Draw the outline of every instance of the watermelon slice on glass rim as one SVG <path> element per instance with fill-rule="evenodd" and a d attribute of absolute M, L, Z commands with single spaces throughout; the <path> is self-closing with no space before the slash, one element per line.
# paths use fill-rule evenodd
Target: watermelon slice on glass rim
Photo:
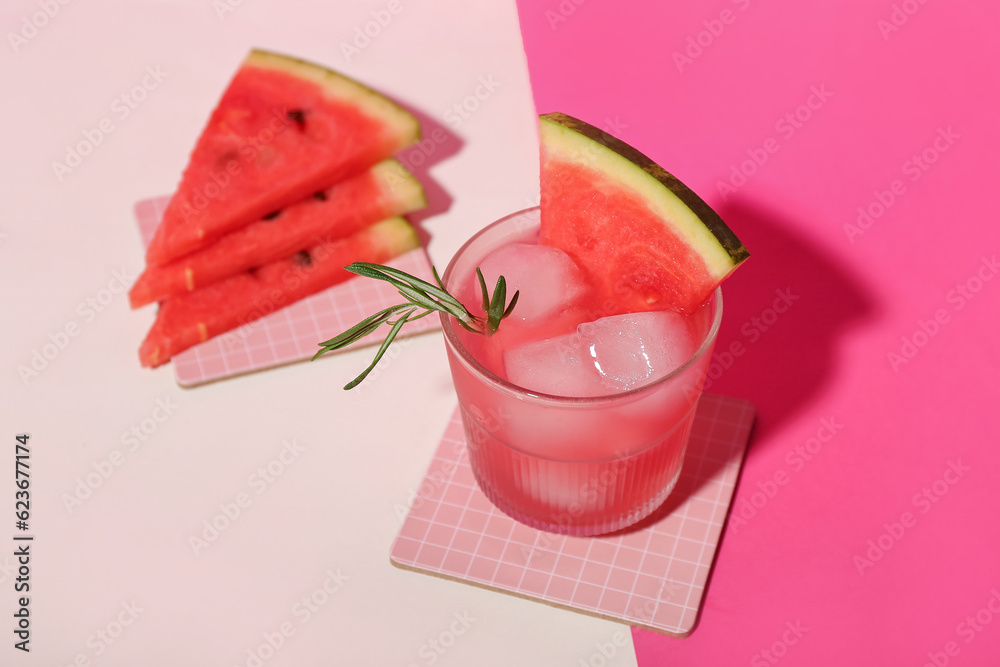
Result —
<path fill-rule="evenodd" d="M 713 209 L 683 183 L 644 154 L 594 126 L 559 112 L 540 116 L 541 158 L 541 243 L 561 249 L 573 258 L 599 292 L 599 303 L 612 305 L 607 314 L 656 310 L 691 311 L 705 301 L 717 287 L 750 253 Z"/>
<path fill-rule="evenodd" d="M 256 49 L 250 53 L 228 87 L 197 142 L 179 186 L 146 253 L 147 264 L 162 264 L 198 249 L 220 237 L 366 169 L 419 139 L 420 132 L 418 119 L 382 95 L 349 78 L 315 64 Z"/>
<path fill-rule="evenodd" d="M 370 367 L 344 387 L 348 390 L 364 380 L 409 317 L 419 318 L 434 311 L 442 312 L 446 322 L 459 324 L 465 331 L 485 337 L 471 346 L 470 356 L 487 369 L 511 341 L 505 333 L 497 336 L 502 321 L 517 312 L 519 296 L 535 287 L 543 295 L 532 307 L 532 325 L 530 334 L 513 336 L 519 346 L 534 336 L 553 342 L 552 329 L 578 326 L 617 314 L 662 311 L 693 315 L 704 312 L 720 283 L 750 255 L 745 247 L 711 207 L 674 176 L 631 146 L 584 122 L 559 112 L 540 116 L 540 226 L 536 236 L 512 233 L 499 226 L 509 221 L 502 218 L 469 241 L 459 255 L 484 234 L 496 233 L 490 244 L 507 233 L 507 244 L 497 242 L 487 256 L 475 258 L 475 284 L 465 291 L 449 284 L 465 301 L 456 298 L 440 280 L 436 286 L 385 266 L 358 267 L 359 274 L 398 286 L 404 301 L 374 314 L 334 338 L 320 343 L 319 355 L 348 346 L 361 333 L 368 335 L 385 322 L 393 325 Z M 557 263 L 529 249 L 535 243 L 562 251 L 576 271 L 547 271 Z M 488 264 L 498 277 L 492 296 L 484 274 Z M 643 359 L 643 349 L 628 349 L 623 354 Z M 564 369 L 572 365 L 560 356 L 557 361 Z M 553 345 L 557 357 L 564 346 Z"/>

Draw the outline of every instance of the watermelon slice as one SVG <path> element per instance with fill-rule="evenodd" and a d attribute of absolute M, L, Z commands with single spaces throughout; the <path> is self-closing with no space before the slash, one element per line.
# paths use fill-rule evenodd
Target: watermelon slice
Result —
<path fill-rule="evenodd" d="M 234 77 L 197 142 L 178 189 L 164 213 L 163 220 L 146 252 L 147 264 L 162 264 L 202 247 L 223 234 L 246 225 L 366 169 L 419 139 L 418 119 L 383 96 L 350 79 L 317 65 L 254 49 Z"/>
<path fill-rule="evenodd" d="M 352 277 L 343 267 L 355 261 L 382 263 L 420 245 L 415 230 L 405 219 L 396 217 L 374 224 L 348 237 L 330 242 L 319 243 L 288 258 L 270 263 L 192 292 L 165 300 L 161 305 L 155 322 L 139 350 L 140 362 L 145 367 L 155 367 L 165 363 L 173 356 L 199 343 L 245 324 Z"/>
<path fill-rule="evenodd" d="M 715 212 L 702 199 L 672 175 L 634 148 L 589 124 L 558 112 L 540 116 L 541 154 L 541 223 L 540 242 L 563 250 L 576 260 L 600 294 L 601 306 L 615 304 L 606 311 L 633 312 L 652 310 L 691 310 L 703 303 L 725 277 L 750 255 L 744 246 Z"/>
<path fill-rule="evenodd" d="M 168 263 L 148 267 L 134 284 L 129 294 L 131 306 L 135 308 L 175 295 L 186 293 L 255 267 L 289 256 L 321 239 L 332 240 L 348 236 L 373 223 L 422 208 L 427 203 L 421 185 L 398 161 L 392 159 L 381 162 L 371 169 L 224 236 L 205 248 Z"/>

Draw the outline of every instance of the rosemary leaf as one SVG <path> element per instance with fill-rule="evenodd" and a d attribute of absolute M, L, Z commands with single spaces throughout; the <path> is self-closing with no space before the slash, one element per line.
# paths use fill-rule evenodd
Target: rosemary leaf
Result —
<path fill-rule="evenodd" d="M 460 326 L 473 333 L 491 335 L 497 331 L 501 320 L 509 316 L 518 299 L 519 291 L 515 293 L 510 303 L 505 308 L 506 294 L 506 282 L 503 276 L 499 277 L 492 299 L 481 271 L 477 266 L 476 271 L 483 297 L 483 309 L 486 314 L 486 321 L 472 314 L 466 307 L 447 291 L 437 271 L 432 266 L 432 272 L 437 286 L 394 268 L 371 263 L 357 262 L 344 268 L 360 276 L 384 281 L 394 286 L 405 302 L 384 309 L 366 318 L 346 331 L 320 344 L 320 350 L 313 356 L 313 360 L 327 352 L 343 348 L 371 334 L 383 324 L 390 324 L 390 330 L 371 363 L 362 373 L 344 387 L 345 390 L 355 387 L 367 377 L 381 359 L 401 329 L 407 322 L 419 319 L 435 312 L 442 312 L 454 317 Z"/>
<path fill-rule="evenodd" d="M 335 337 L 319 344 L 323 348 L 311 359 L 315 359 L 326 352 L 340 349 L 370 334 L 391 317 L 394 313 L 411 306 L 408 303 L 387 308 L 367 318 Z"/>
<path fill-rule="evenodd" d="M 490 304 L 489 302 L 487 325 L 488 330 L 491 335 L 498 330 L 500 322 L 503 317 L 504 309 L 506 301 L 506 284 L 504 276 L 499 276 Z"/>
<path fill-rule="evenodd" d="M 390 331 L 380 347 L 372 363 L 360 374 L 353 380 L 344 386 L 345 391 L 351 389 L 361 383 L 374 368 L 381 359 L 395 338 L 401 328 L 407 321 L 409 316 L 416 309 L 411 309 L 407 311 L 394 322 Z"/>
<path fill-rule="evenodd" d="M 481 291 L 482 297 L 482 308 L 484 313 L 488 313 L 490 308 L 490 299 L 485 279 L 479 267 L 476 268 L 476 273 Z"/>
<path fill-rule="evenodd" d="M 503 319 L 509 316 L 513 310 L 516 303 L 517 303 L 519 296 L 519 290 L 516 290 L 509 304 L 501 317 Z"/>

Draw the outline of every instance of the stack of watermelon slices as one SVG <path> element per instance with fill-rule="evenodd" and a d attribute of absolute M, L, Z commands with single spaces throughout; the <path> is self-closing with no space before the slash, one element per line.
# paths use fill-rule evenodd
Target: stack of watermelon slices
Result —
<path fill-rule="evenodd" d="M 342 267 L 355 261 L 382 263 L 420 245 L 413 227 L 400 216 L 427 205 L 421 184 L 391 155 L 420 139 L 420 124 L 414 116 L 381 95 L 356 82 L 320 66 L 257 49 L 249 55 L 229 85 L 197 143 L 178 189 L 172 198 L 146 254 L 147 268 L 129 292 L 132 308 L 160 301 L 155 323 L 139 349 L 142 366 L 158 367 L 183 350 L 352 277 Z"/>

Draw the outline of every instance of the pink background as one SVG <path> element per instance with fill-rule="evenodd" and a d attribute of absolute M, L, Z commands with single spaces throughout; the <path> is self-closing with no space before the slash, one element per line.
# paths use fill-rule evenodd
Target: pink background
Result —
<path fill-rule="evenodd" d="M 611 130 L 664 165 L 715 206 L 752 252 L 750 261 L 726 284 L 724 324 L 717 351 L 738 340 L 745 349 L 710 389 L 751 400 L 760 413 L 699 623 L 689 639 L 675 640 L 643 631 L 633 631 L 639 665 L 910 664 L 996 665 L 1000 646 L 1000 552 L 996 410 L 1000 281 L 989 263 L 1000 247 L 995 191 L 1000 50 L 995 39 L 997 7 L 974 1 L 801 3 L 790 0 L 732 0 L 695 3 L 627 3 L 519 0 L 519 13 L 538 112 L 560 110 Z M 747 165 L 748 179 L 724 198 L 717 184 L 766 146 L 771 149 L 763 166 Z M 847 229 L 881 194 L 888 207 L 852 240 Z M 781 120 L 824 90 L 797 128 Z M 791 292 L 793 302 L 785 314 L 768 313 L 778 290 Z M 914 180 L 912 157 L 925 151 L 934 162 Z M 690 47 L 691 60 L 678 66 L 674 55 Z M 808 461 L 795 452 L 819 436 L 812 444 Z M 920 344 L 903 357 L 904 341 Z M 969 283 L 969 297 L 952 290 Z M 766 332 L 753 317 L 766 317 Z"/>
<path fill-rule="evenodd" d="M 952 665 L 991 665 L 1000 657 L 1000 620 L 986 607 L 999 584 L 995 397 L 998 279 L 988 282 L 959 310 L 950 291 L 969 280 L 1000 245 L 995 187 L 998 10 L 986 2 L 890 0 L 809 3 L 775 0 L 676 3 L 552 0 L 492 2 L 392 0 L 169 0 L 5 1 L 0 9 L 4 146 L 0 161 L 0 517 L 0 615 L 13 619 L 13 434 L 32 433 L 33 651 L 26 657 L 0 645 L 0 665 L 70 665 L 83 655 L 99 666 L 245 665 L 269 632 L 293 622 L 295 633 L 265 665 L 496 665 L 771 665 L 882 664 L 922 665 L 954 641 Z M 152 309 L 130 311 L 118 276 L 136 276 L 142 265 L 142 244 L 131 213 L 134 202 L 171 191 L 219 93 L 250 47 L 265 47 L 329 65 L 393 95 L 446 133 L 420 168 L 432 205 L 420 218 L 432 260 L 441 265 L 476 229 L 537 202 L 537 148 L 529 69 L 539 111 L 562 110 L 613 130 L 672 170 L 719 209 L 754 254 L 726 287 L 726 317 L 719 350 L 738 341 L 746 349 L 710 390 L 753 401 L 760 415 L 698 625 L 688 640 L 630 633 L 626 625 L 392 567 L 389 551 L 456 405 L 441 336 L 408 337 L 366 383 L 346 396 L 342 384 L 369 364 L 371 350 L 360 350 L 187 389 L 178 388 L 171 369 L 140 369 L 135 352 L 153 319 Z M 194 551 L 189 540 L 242 492 L 254 502 L 205 551 Z M 77 169 L 60 179 L 51 166 L 106 118 L 115 126 Z M 843 228 L 897 179 L 906 191 L 851 244 Z M 895 373 L 887 357 L 941 309 L 948 321 Z M 903 165 L 950 127 L 960 138 L 914 183 Z M 681 71 L 672 57 L 726 9 L 734 20 Z M 715 184 L 766 146 L 778 149 L 724 202 Z M 363 51 L 348 58 L 341 47 L 391 5 L 401 9 Z M 72 323 L 76 333 L 35 378 L 23 379 L 19 370 Z M 127 116 L 111 105 L 142 82 L 150 67 L 166 76 Z M 292 608 L 305 595 L 325 597 L 331 571 L 350 577 L 306 623 Z M 917 506 L 913 497 L 945 476 L 950 461 L 968 468 L 936 503 Z M 111 646 L 91 642 L 133 601 L 144 611 Z M 792 135 L 778 122 L 808 101 L 812 86 L 832 93 Z M 894 4 L 918 11 L 884 40 L 877 21 L 890 19 Z M 861 574 L 854 563 L 880 537 L 889 550 Z M 828 440 L 800 468 L 794 451 L 819 434 Z M 261 465 L 284 470 L 263 491 L 249 483 Z M 17 48 L 9 39 L 40 13 L 43 26 Z M 85 478 L 99 485 L 77 508 L 65 504 Z M 797 297 L 785 314 L 771 313 L 777 289 Z M 882 533 L 907 511 L 913 519 L 898 540 Z M 293 441 L 305 450 L 283 469 L 275 462 Z M 962 623 L 983 608 L 992 622 L 977 632 Z M 123 461 L 108 478 L 93 477 L 113 456 Z M 442 635 L 455 641 L 444 653 L 427 651 Z M 477 107 L 463 118 L 451 111 L 459 103 Z M 106 299 L 102 311 L 91 315 L 87 300 Z M 141 426 L 145 437 L 135 448 L 128 435 Z"/>

